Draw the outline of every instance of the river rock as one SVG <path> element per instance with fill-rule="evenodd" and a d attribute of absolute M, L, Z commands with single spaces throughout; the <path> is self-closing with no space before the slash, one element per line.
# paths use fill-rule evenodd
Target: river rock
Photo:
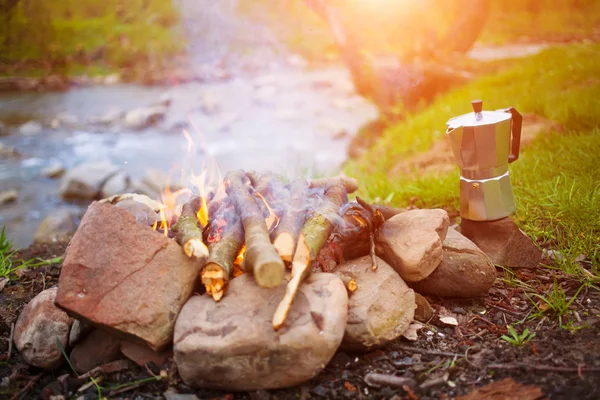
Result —
<path fill-rule="evenodd" d="M 52 162 L 52 163 L 43 169 L 42 172 L 43 175 L 49 178 L 57 178 L 61 177 L 64 173 L 65 171 L 65 167 L 59 162 Z"/>
<path fill-rule="evenodd" d="M 442 243 L 445 238 L 449 223 L 449 218 L 447 212 L 441 209 L 421 209 L 407 211 L 397 215 L 386 221 L 377 232 L 376 239 L 376 254 L 383 259 L 397 271 L 405 282 L 409 283 L 423 280 L 433 272 L 442 260 Z"/>
<path fill-rule="evenodd" d="M 136 338 L 157 351 L 171 342 L 175 320 L 182 306 L 193 292 L 201 265 L 188 258 L 176 242 L 149 228 L 138 223 L 135 218 L 126 211 L 106 203 L 94 202 L 88 209 L 67 250 L 61 271 L 56 301 L 57 305 L 75 316 L 128 337 Z"/>
<path fill-rule="evenodd" d="M 33 121 L 30 121 L 20 126 L 19 131 L 21 135 L 27 136 L 31 136 L 39 134 L 42 130 L 43 129 L 41 124 L 37 122 Z"/>
<path fill-rule="evenodd" d="M 284 327 L 277 331 L 272 328 L 273 314 L 285 291 L 286 283 L 272 289 L 259 287 L 251 274 L 245 274 L 232 280 L 226 295 L 216 304 L 210 296 L 194 296 L 185 304 L 176 322 L 174 342 L 174 356 L 180 376 L 188 385 L 232 391 L 285 388 L 295 386 L 316 376 L 329 362 L 342 340 L 346 324 L 348 305 L 347 293 L 343 282 L 333 274 L 317 273 L 309 277 L 301 286 L 293 304 Z"/>
<path fill-rule="evenodd" d="M 364 350 L 383 345 L 400 336 L 413 320 L 415 308 L 415 294 L 392 268 L 381 259 L 377 259 L 378 268 L 374 272 L 371 268 L 372 262 L 370 255 L 342 263 L 335 270 L 335 274 L 343 278 L 355 279 L 357 286 L 356 291 L 350 295 L 348 303 L 348 321 L 341 349 L 350 351 Z"/>
<path fill-rule="evenodd" d="M 114 175 L 119 171 L 118 167 L 107 161 L 100 161 L 81 164 L 70 170 L 66 173 L 61 182 L 60 193 L 63 198 L 73 198 L 94 199 L 100 196 L 103 185 Z"/>
<path fill-rule="evenodd" d="M 6 125 L 1 121 L 0 122 L 0 136 L 7 136 L 9 135 L 9 131 Z"/>
<path fill-rule="evenodd" d="M 68 207 L 62 207 L 52 211 L 40 224 L 34 236 L 34 242 L 42 243 L 43 242 L 51 242 L 70 237 L 77 229 L 80 218 L 80 213 L 78 210 Z"/>
<path fill-rule="evenodd" d="M 0 205 L 11 203 L 16 201 L 18 197 L 18 193 L 17 190 L 11 189 L 12 190 L 8 190 L 0 192 Z"/>
<path fill-rule="evenodd" d="M 168 110 L 168 108 L 163 105 L 156 105 L 151 107 L 134 109 L 126 113 L 123 122 L 125 128 L 137 130 L 143 129 L 156 124 L 158 122 L 164 118 Z"/>
<path fill-rule="evenodd" d="M 0 155 L 3 159 L 14 158 L 18 158 L 20 155 L 17 149 L 11 146 L 9 146 L 1 142 L 0 143 Z"/>
<path fill-rule="evenodd" d="M 454 229 L 448 229 L 447 235 L 443 243 L 443 260 L 434 272 L 422 281 L 411 283 L 411 287 L 422 294 L 456 298 L 463 298 L 478 297 L 486 294 L 493 284 L 496 277 L 496 269 L 484 252 L 479 249 L 474 243 Z"/>
<path fill-rule="evenodd" d="M 78 120 L 77 116 L 67 113 L 60 113 L 52 120 L 50 125 L 54 129 L 58 129 L 62 127 L 74 127 L 78 124 Z"/>
<path fill-rule="evenodd" d="M 70 362 L 78 373 L 84 373 L 89 371 L 96 367 L 121 358 L 120 347 L 120 339 L 101 329 L 95 329 L 82 340 L 77 343 L 70 354 Z"/>
<path fill-rule="evenodd" d="M 465 219 L 462 220 L 460 229 L 461 233 L 475 243 L 490 259 L 492 263 L 512 268 L 534 268 L 538 266 L 542 259 L 542 252 L 533 241 L 522 231 L 518 227 L 509 217 L 494 221 L 473 221 Z"/>
<path fill-rule="evenodd" d="M 66 313 L 55 306 L 55 300 L 58 288 L 54 287 L 43 291 L 33 298 L 25 307 L 19 316 L 15 326 L 14 341 L 16 347 L 24 357 L 25 361 L 34 366 L 46 369 L 52 369 L 58 367 L 64 360 L 59 344 L 64 349 L 68 344 L 69 331 L 73 321 Z"/>
<path fill-rule="evenodd" d="M 123 171 L 122 171 L 115 174 L 106 181 L 103 186 L 101 192 L 101 197 L 104 198 L 124 193 L 126 193 L 131 183 L 129 176 Z"/>
<path fill-rule="evenodd" d="M 137 364 L 142 367 L 151 362 L 160 367 L 167 359 L 173 356 L 173 352 L 171 348 L 167 348 L 163 351 L 157 352 L 142 344 L 127 340 L 122 340 L 120 346 L 120 350 L 123 355 Z"/>

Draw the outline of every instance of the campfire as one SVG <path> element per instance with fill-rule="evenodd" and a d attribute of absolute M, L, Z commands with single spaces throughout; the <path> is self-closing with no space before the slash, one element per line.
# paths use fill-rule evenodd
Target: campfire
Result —
<path fill-rule="evenodd" d="M 372 206 L 360 199 L 348 203 L 348 195 L 359 189 L 356 180 L 345 176 L 308 180 L 299 178 L 287 183 L 283 178 L 272 173 L 259 174 L 254 172 L 235 171 L 228 174 L 218 189 L 205 195 L 196 195 L 183 204 L 179 213 L 173 199 L 191 194 L 189 190 L 174 192 L 167 189 L 164 197 L 172 208 L 167 211 L 164 206 L 159 209 L 160 220 L 153 223 L 152 228 L 170 238 L 174 238 L 189 258 L 201 265 L 200 279 L 205 292 L 218 302 L 225 296 L 230 280 L 244 273 L 251 273 L 259 286 L 267 288 L 277 287 L 284 281 L 287 269 L 291 272 L 285 295 L 272 318 L 273 329 L 279 329 L 283 326 L 300 284 L 314 270 L 329 272 L 346 259 L 359 257 L 368 254 L 372 257 L 373 271 L 377 268 L 374 240 L 374 233 L 385 220 L 401 211 L 381 206 Z M 350 278 L 344 282 L 350 294 L 357 289 L 356 280 Z M 108 200 L 117 204 L 125 196 L 118 196 Z M 171 215 L 171 221 L 167 220 L 166 214 Z"/>
<path fill-rule="evenodd" d="M 358 197 L 350 201 L 348 196 L 358 190 L 358 181 L 347 176 L 313 179 L 298 178 L 290 181 L 274 173 L 259 173 L 237 170 L 207 185 L 204 174 L 194 180 L 198 189 L 166 187 L 160 202 L 139 194 L 121 194 L 91 203 L 66 251 L 58 283 L 44 298 L 64 321 L 66 336 L 59 341 L 69 351 L 68 335 L 74 320 L 98 333 L 88 336 L 108 335 L 114 343 L 121 343 L 121 352 L 128 355 L 131 346 L 140 346 L 157 358 L 172 356 L 180 376 L 189 386 L 231 390 L 271 389 L 295 386 L 318 375 L 338 351 L 363 351 L 382 346 L 402 336 L 414 341 L 420 326 L 412 319 L 428 320 L 431 307 L 420 294 L 454 297 L 476 297 L 485 294 L 493 283 L 497 272 L 487 256 L 468 239 L 452 228 L 445 210 L 403 210 L 369 203 Z M 49 360 L 38 361 L 38 344 L 28 342 L 27 320 L 33 320 L 39 308 L 35 299 L 18 320 L 15 339 L 20 352 L 32 348 L 29 363 L 45 367 L 60 364 L 62 353 L 46 348 Z M 86 354 L 75 341 L 73 354 Z"/>

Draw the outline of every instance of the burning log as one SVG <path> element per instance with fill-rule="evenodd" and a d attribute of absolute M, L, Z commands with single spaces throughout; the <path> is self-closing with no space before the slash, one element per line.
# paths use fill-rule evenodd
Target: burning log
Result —
<path fill-rule="evenodd" d="M 282 178 L 273 173 L 258 174 L 255 172 L 246 172 L 246 176 L 250 179 L 251 185 L 251 193 L 258 198 L 257 202 L 263 213 L 268 230 L 271 232 L 277 227 L 280 221 L 279 217 L 283 212 L 284 208 L 282 203 L 282 199 L 279 196 L 286 191 Z"/>
<path fill-rule="evenodd" d="M 347 200 L 347 192 L 344 184 L 337 184 L 326 189 L 324 193 L 326 201 L 321 204 L 307 220 L 302 229 L 299 238 L 297 247 L 293 257 L 291 279 L 287 285 L 284 297 L 276 309 L 272 322 L 273 328 L 277 330 L 283 327 L 288 314 L 301 282 L 309 276 L 311 271 L 310 266 L 316 259 L 319 252 L 327 241 L 334 228 L 334 224 L 327 218 L 333 215 L 337 216 L 340 208 Z"/>
<path fill-rule="evenodd" d="M 253 271 L 255 279 L 260 286 L 267 287 L 274 287 L 279 285 L 283 279 L 285 268 L 284 264 L 271 243 L 263 214 L 254 198 L 250 193 L 250 181 L 243 171 L 229 172 L 226 178 L 226 191 L 233 201 L 236 210 L 242 221 L 245 234 L 245 241 L 246 249 L 242 266 L 247 271 Z"/>
<path fill-rule="evenodd" d="M 198 211 L 203 203 L 201 197 L 197 196 L 188 201 L 183 207 L 181 214 L 176 224 L 172 226 L 172 231 L 176 233 L 175 240 L 183 247 L 184 251 L 188 257 L 196 257 L 197 259 L 201 259 L 207 257 L 209 253 L 207 248 L 202 239 L 202 229 L 198 226 L 199 222 L 197 216 Z"/>
<path fill-rule="evenodd" d="M 324 272 L 332 272 L 337 265 L 345 261 L 369 255 L 373 261 L 373 268 L 377 269 L 377 259 L 375 255 L 374 236 L 381 225 L 388 219 L 406 210 L 390 207 L 379 205 L 371 205 L 357 196 L 356 201 L 345 204 L 340 211 L 342 223 L 337 225 L 328 240 L 326 246 L 320 251 L 316 265 Z"/>
<path fill-rule="evenodd" d="M 301 178 L 293 181 L 291 185 L 290 194 L 290 198 L 288 202 L 288 207 L 285 211 L 275 232 L 273 244 L 278 253 L 284 262 L 290 263 L 294 254 L 297 238 L 306 218 L 306 202 L 308 193 L 308 189 L 306 180 Z"/>
<path fill-rule="evenodd" d="M 219 301 L 225 293 L 230 279 L 234 274 L 234 263 L 244 244 L 244 234 L 241 221 L 235 212 L 234 207 L 226 204 L 221 218 L 213 218 L 211 222 L 208 243 L 209 256 L 206 264 L 201 273 L 201 280 L 205 287 L 208 294 L 212 296 L 215 301 Z"/>
<path fill-rule="evenodd" d="M 354 178 L 349 177 L 344 175 L 341 175 L 337 177 L 327 178 L 321 178 L 313 179 L 309 180 L 309 188 L 322 188 L 326 189 L 336 185 L 340 184 L 344 186 L 347 194 L 355 192 L 358 188 L 358 181 Z"/>

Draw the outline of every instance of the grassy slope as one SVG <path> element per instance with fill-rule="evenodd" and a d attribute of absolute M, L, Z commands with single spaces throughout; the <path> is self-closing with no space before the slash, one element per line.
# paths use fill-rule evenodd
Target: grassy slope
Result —
<path fill-rule="evenodd" d="M 92 0 L 86 1 L 68 0 L 47 4 L 30 0 L 21 0 L 9 14 L 0 14 L 3 20 L 0 24 L 0 52 L 6 66 L 4 74 L 42 75 L 50 71 L 77 74 L 85 71 L 100 74 L 121 68 L 132 68 L 139 65 L 157 67 L 179 50 L 177 36 L 172 28 L 179 18 L 171 0 L 135 0 L 124 2 L 120 0 Z"/>
<path fill-rule="evenodd" d="M 358 177 L 365 185 L 362 194 L 371 199 L 391 197 L 392 204 L 402 205 L 417 197 L 417 205 L 425 207 L 444 207 L 457 210 L 458 202 L 458 170 L 448 174 L 421 176 L 416 170 L 414 175 L 388 179 L 387 173 L 397 161 L 428 149 L 434 141 L 443 139 L 445 123 L 450 117 L 470 111 L 470 101 L 475 98 L 483 98 L 486 110 L 512 105 L 522 112 L 535 113 L 560 123 L 565 129 L 561 132 L 547 132 L 521 151 L 521 158 L 510 167 L 517 204 L 516 219 L 525 231 L 541 241 L 564 252 L 568 256 L 564 268 L 576 273 L 577 265 L 573 260 L 580 254 L 585 254 L 593 261 L 596 274 L 600 273 L 600 165 L 597 158 L 600 152 L 600 45 L 564 45 L 517 63 L 506 71 L 480 79 L 465 87 L 440 97 L 429 108 L 386 130 L 376 145 L 361 159 L 350 163 L 346 168 L 347 173 Z"/>

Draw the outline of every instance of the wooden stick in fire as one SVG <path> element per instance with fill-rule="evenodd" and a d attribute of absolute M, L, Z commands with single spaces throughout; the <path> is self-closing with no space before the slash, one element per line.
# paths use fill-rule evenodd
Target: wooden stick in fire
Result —
<path fill-rule="evenodd" d="M 327 217 L 338 214 L 339 210 L 343 203 L 347 202 L 347 194 L 346 189 L 343 184 L 337 184 L 326 189 L 324 194 L 327 201 L 323 202 L 315 212 L 308 218 L 301 231 L 292 264 L 291 279 L 287 285 L 284 297 L 276 309 L 272 322 L 273 328 L 277 330 L 283 327 L 297 292 L 302 281 L 310 275 L 311 269 L 311 265 L 316 259 L 319 252 L 324 245 L 333 230 L 334 225 Z"/>
<path fill-rule="evenodd" d="M 225 293 L 229 281 L 233 274 L 234 268 L 234 262 L 244 243 L 244 234 L 241 221 L 235 211 L 231 209 L 232 213 L 223 212 L 225 221 L 219 221 L 213 218 L 210 227 L 211 231 L 219 232 L 217 240 L 211 241 L 210 236 L 213 232 L 209 232 L 209 256 L 206 264 L 201 273 L 201 278 L 202 282 L 205 286 L 207 293 L 212 296 L 215 301 L 219 301 Z M 224 222 L 224 226 L 220 227 L 218 226 Z"/>
<path fill-rule="evenodd" d="M 352 178 L 342 174 L 336 177 L 326 178 L 322 178 L 312 179 L 308 181 L 309 188 L 322 188 L 326 189 L 335 185 L 340 184 L 344 186 L 346 191 L 348 194 L 353 193 L 358 190 L 358 181 L 354 178 Z"/>
<path fill-rule="evenodd" d="M 197 213 L 203 203 L 201 197 L 197 196 L 188 201 L 182 208 L 182 212 L 176 224 L 172 226 L 172 231 L 176 233 L 175 240 L 183 247 L 184 251 L 189 258 L 194 257 L 198 259 L 202 259 L 208 256 L 209 252 L 207 247 L 202 240 L 202 230 L 199 225 Z"/>
<path fill-rule="evenodd" d="M 263 214 L 255 199 L 250 192 L 250 181 L 242 170 L 228 173 L 225 180 L 227 193 L 231 198 L 240 217 L 244 228 L 246 249 L 242 269 L 249 271 L 253 271 L 256 282 L 262 287 L 274 287 L 279 285 L 283 280 L 285 269 L 283 262 L 277 253 L 270 240 L 268 231 Z"/>
<path fill-rule="evenodd" d="M 287 209 L 285 211 L 273 236 L 274 238 L 273 245 L 284 262 L 291 264 L 298 236 L 306 218 L 306 202 L 308 194 L 308 187 L 305 179 L 299 178 L 292 182 L 290 190 L 290 196 Z"/>

